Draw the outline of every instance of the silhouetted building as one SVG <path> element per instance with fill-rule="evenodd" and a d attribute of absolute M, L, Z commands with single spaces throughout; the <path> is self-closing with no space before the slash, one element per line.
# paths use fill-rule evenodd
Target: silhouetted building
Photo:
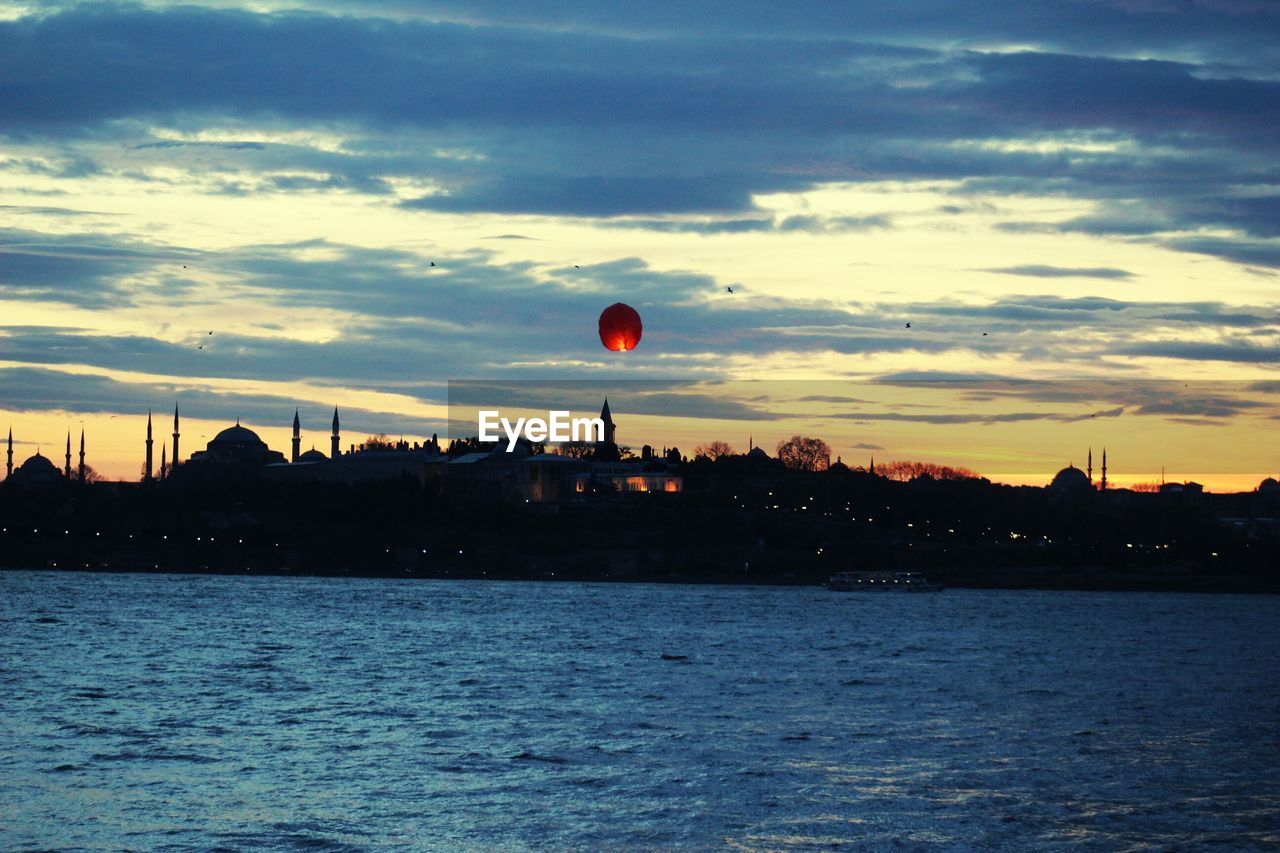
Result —
<path fill-rule="evenodd" d="M 16 486 L 31 488 L 52 488 L 65 484 L 67 480 L 52 461 L 42 455 L 38 450 L 35 455 L 29 458 L 24 462 L 7 477 L 6 482 Z"/>
<path fill-rule="evenodd" d="M 1085 495 L 1093 492 L 1094 488 L 1087 474 L 1073 465 L 1069 465 L 1056 473 L 1048 487 L 1051 493 L 1058 496 L 1074 496 Z"/>
<path fill-rule="evenodd" d="M 271 450 L 256 433 L 240 425 L 238 421 L 236 425 L 223 430 L 208 443 L 205 450 L 193 453 L 188 464 L 216 465 L 241 469 L 252 468 L 260 468 L 266 465 L 285 462 L 284 456 L 277 451 Z"/>

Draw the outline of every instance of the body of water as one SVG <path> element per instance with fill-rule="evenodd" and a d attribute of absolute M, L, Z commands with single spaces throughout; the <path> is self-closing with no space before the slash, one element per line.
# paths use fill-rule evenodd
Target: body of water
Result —
<path fill-rule="evenodd" d="M 940 594 L 844 594 L 797 588 L 0 572 L 0 845 L 7 849 L 438 848 L 857 847 L 875 849 L 1264 849 L 1280 842 L 1280 598 L 1256 596 L 949 590 Z"/>

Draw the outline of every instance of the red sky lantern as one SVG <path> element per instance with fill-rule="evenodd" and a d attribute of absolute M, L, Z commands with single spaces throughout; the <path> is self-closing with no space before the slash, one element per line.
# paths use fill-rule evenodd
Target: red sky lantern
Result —
<path fill-rule="evenodd" d="M 607 349 L 618 352 L 626 352 L 635 348 L 642 336 L 642 323 L 639 314 L 631 307 L 623 303 L 615 303 L 604 310 L 599 319 L 599 335 L 603 346 Z"/>

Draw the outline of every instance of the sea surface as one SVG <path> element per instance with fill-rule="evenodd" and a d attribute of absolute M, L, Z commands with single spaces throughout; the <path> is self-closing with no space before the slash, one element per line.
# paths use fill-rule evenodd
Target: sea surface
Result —
<path fill-rule="evenodd" d="M 0 572 L 0 847 L 7 849 L 467 849 L 834 848 L 920 850 L 1250 850 L 1280 845 L 1280 598 L 1259 596 L 951 590 L 933 595 L 835 593 L 808 588 Z"/>

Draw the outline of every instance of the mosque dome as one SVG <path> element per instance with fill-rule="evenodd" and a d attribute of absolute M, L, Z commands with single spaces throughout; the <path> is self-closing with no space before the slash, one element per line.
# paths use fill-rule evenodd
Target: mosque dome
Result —
<path fill-rule="evenodd" d="M 758 446 L 754 446 L 746 455 L 746 458 L 752 460 L 769 460 L 770 458 L 766 451 Z"/>
<path fill-rule="evenodd" d="M 1257 489 L 1258 493 L 1269 495 L 1275 495 L 1280 494 L 1280 483 L 1274 478 L 1269 477 L 1262 480 Z"/>
<path fill-rule="evenodd" d="M 254 468 L 270 464 L 285 463 L 284 455 L 270 449 L 255 432 L 242 426 L 238 423 L 221 431 L 209 442 L 205 450 L 192 453 L 188 463 L 216 463 L 234 468 Z M 182 474 L 185 468 L 189 471 L 201 467 L 185 465 L 178 467 L 174 474 Z"/>
<path fill-rule="evenodd" d="M 1092 484 L 1086 473 L 1077 468 L 1072 464 L 1056 473 L 1049 487 L 1057 491 L 1084 491 L 1092 489 Z"/>
<path fill-rule="evenodd" d="M 62 482 L 65 478 L 62 471 L 49 459 L 38 453 L 29 458 L 13 471 L 10 479 L 15 485 L 38 486 L 47 486 Z"/>
<path fill-rule="evenodd" d="M 318 462 L 327 461 L 328 457 L 322 452 L 313 448 L 301 454 L 298 459 L 299 462 Z"/>
<path fill-rule="evenodd" d="M 843 463 L 841 458 L 839 456 L 836 462 L 830 465 L 828 469 L 827 469 L 829 473 L 834 473 L 838 474 L 847 473 L 850 471 L 849 467 Z"/>
<path fill-rule="evenodd" d="M 31 475 L 42 475 L 51 474 L 61 477 L 62 475 L 55 464 L 51 460 L 41 455 L 38 450 L 35 455 L 27 459 L 18 469 L 18 470 Z"/>
<path fill-rule="evenodd" d="M 210 448 L 251 447 L 265 447 L 265 444 L 255 432 L 237 424 L 236 425 L 223 430 L 217 434 L 209 444 Z"/>

